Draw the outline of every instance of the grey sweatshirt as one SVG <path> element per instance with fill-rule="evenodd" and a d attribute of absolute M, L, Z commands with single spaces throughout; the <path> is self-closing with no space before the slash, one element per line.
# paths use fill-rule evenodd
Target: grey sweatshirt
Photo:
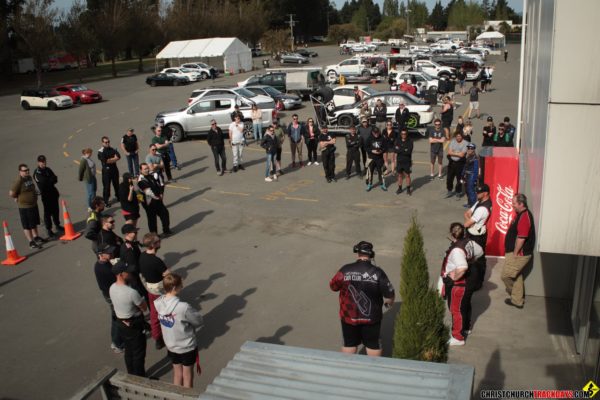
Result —
<path fill-rule="evenodd" d="M 181 354 L 189 352 L 193 350 L 197 347 L 195 329 L 200 328 L 203 324 L 202 315 L 187 303 L 182 301 L 177 297 L 167 297 L 165 294 L 154 301 L 160 323 L 164 341 L 168 350 L 174 353 Z"/>

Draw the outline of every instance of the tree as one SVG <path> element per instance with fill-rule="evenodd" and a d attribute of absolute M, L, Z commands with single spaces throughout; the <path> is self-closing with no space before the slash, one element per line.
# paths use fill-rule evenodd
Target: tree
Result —
<path fill-rule="evenodd" d="M 99 8 L 92 11 L 94 23 L 94 32 L 100 45 L 104 52 L 105 57 L 110 58 L 112 69 L 112 76 L 117 77 L 116 63 L 116 59 L 120 52 L 125 48 L 126 41 L 122 39 L 126 36 L 128 17 L 127 0 L 105 0 L 99 4 Z"/>
<path fill-rule="evenodd" d="M 503 20 L 508 20 L 508 9 L 509 7 L 506 1 L 507 0 L 497 0 L 496 3 L 494 11 L 494 19 L 496 20 L 505 21 Z"/>
<path fill-rule="evenodd" d="M 375 35 L 379 38 L 386 40 L 390 38 L 402 38 L 406 32 L 406 20 L 402 18 L 396 17 L 384 17 L 382 21 L 378 26 Z"/>
<path fill-rule="evenodd" d="M 357 39 L 362 33 L 357 26 L 351 23 L 345 24 L 339 24 L 330 26 L 329 33 L 329 40 L 339 43 L 347 41 L 349 39 Z"/>
<path fill-rule="evenodd" d="M 401 0 L 401 2 L 399 6 L 399 16 L 406 19 L 407 15 L 407 9 L 405 3 L 404 5 L 404 0 Z"/>
<path fill-rule="evenodd" d="M 446 29 L 447 23 L 447 19 L 444 14 L 444 9 L 442 6 L 440 1 L 438 0 L 432 10 L 428 20 L 429 24 L 432 25 L 435 31 L 441 31 Z"/>
<path fill-rule="evenodd" d="M 58 40 L 54 28 L 58 18 L 58 11 L 51 7 L 54 0 L 27 0 L 22 7 L 16 10 L 12 24 L 12 28 L 17 35 L 19 40 L 33 59 L 36 70 L 37 83 L 38 87 L 42 85 L 42 65 L 57 48 Z"/>
<path fill-rule="evenodd" d="M 81 59 L 87 60 L 89 66 L 91 61 L 89 56 L 92 50 L 96 45 L 95 37 L 91 29 L 91 25 L 88 12 L 84 4 L 80 1 L 75 1 L 69 10 L 61 15 L 61 21 L 58 28 L 58 32 L 63 49 L 77 58 L 77 62 L 79 79 L 81 80 Z"/>
<path fill-rule="evenodd" d="M 429 13 L 426 3 L 424 1 L 410 0 L 408 2 L 408 9 L 407 9 L 410 25 L 411 31 L 416 28 L 424 27 L 428 19 Z"/>
<path fill-rule="evenodd" d="M 384 0 L 383 7 L 383 11 L 382 15 L 385 17 L 398 17 L 399 15 L 399 5 L 398 0 Z"/>
<path fill-rule="evenodd" d="M 289 35 L 288 31 L 279 29 L 280 30 L 269 30 L 264 33 L 260 40 L 262 50 L 274 54 L 289 48 L 290 43 L 289 39 Z"/>
<path fill-rule="evenodd" d="M 509 24 L 505 21 L 502 21 L 499 26 L 498 31 L 504 35 L 506 35 L 511 32 L 511 28 Z"/>
<path fill-rule="evenodd" d="M 453 5 L 448 18 L 448 26 L 457 30 L 463 30 L 472 25 L 481 25 L 485 18 L 485 14 L 482 8 L 479 4 L 472 1 L 465 3 L 464 0 L 457 0 Z"/>
<path fill-rule="evenodd" d="M 153 0 L 130 0 L 130 8 L 127 29 L 129 41 L 128 44 L 138 58 L 138 71 L 143 73 L 143 56 L 147 54 L 161 39 L 160 29 L 158 25 L 160 19 L 159 17 L 158 2 Z"/>
<path fill-rule="evenodd" d="M 393 357 L 398 358 L 438 362 L 447 362 L 449 330 L 444 323 L 445 308 L 444 303 L 435 289 L 429 287 L 429 277 L 422 233 L 415 216 L 413 218 L 404 241 L 403 254 L 401 265 L 401 278 L 399 290 L 402 301 L 401 309 L 397 316 L 394 331 L 394 342 Z"/>

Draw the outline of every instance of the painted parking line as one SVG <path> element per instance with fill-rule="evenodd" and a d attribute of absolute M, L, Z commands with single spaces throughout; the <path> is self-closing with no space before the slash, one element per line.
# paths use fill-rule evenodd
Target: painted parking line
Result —
<path fill-rule="evenodd" d="M 319 200 L 317 199 L 304 198 L 296 197 L 284 197 L 285 200 L 301 201 L 308 202 L 319 202 Z"/>
<path fill-rule="evenodd" d="M 186 186 L 182 186 L 176 185 L 170 183 L 165 185 L 165 186 L 172 188 L 173 188 L 185 190 L 191 190 L 191 188 Z"/>
<path fill-rule="evenodd" d="M 81 128 L 77 130 L 76 133 L 79 133 L 83 131 L 83 129 Z"/>
<path fill-rule="evenodd" d="M 110 117 L 106 116 L 102 118 L 100 119 L 102 120 L 108 120 L 109 118 Z"/>
<path fill-rule="evenodd" d="M 90 122 L 92 123 L 88 123 L 88 127 L 91 127 L 95 125 L 95 122 Z"/>
<path fill-rule="evenodd" d="M 64 145 L 62 146 L 64 150 L 65 149 L 66 149 L 68 145 L 66 142 L 62 144 Z"/>
<path fill-rule="evenodd" d="M 63 154 L 65 158 L 68 158 L 69 157 L 69 153 L 65 151 L 64 150 Z"/>
<path fill-rule="evenodd" d="M 247 197 L 251 195 L 248 193 L 235 192 L 219 191 L 215 191 L 218 193 L 227 195 L 242 196 Z"/>
<path fill-rule="evenodd" d="M 378 204 L 366 203 L 357 203 L 353 205 L 357 207 L 372 208 L 400 208 L 399 206 L 391 205 Z"/>
<path fill-rule="evenodd" d="M 74 136 L 75 135 L 70 135 L 68 138 L 68 140 L 72 140 Z"/>
<path fill-rule="evenodd" d="M 210 200 L 206 198 L 201 198 L 201 200 L 210 204 L 217 205 L 221 205 L 220 203 Z"/>

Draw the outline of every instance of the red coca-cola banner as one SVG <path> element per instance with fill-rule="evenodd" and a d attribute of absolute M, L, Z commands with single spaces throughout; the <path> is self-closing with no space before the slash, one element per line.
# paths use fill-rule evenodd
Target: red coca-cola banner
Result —
<path fill-rule="evenodd" d="M 515 148 L 494 148 L 491 156 L 485 157 L 485 161 L 484 182 L 490 186 L 490 196 L 492 203 L 492 211 L 490 219 L 487 224 L 488 237 L 486 247 L 486 254 L 493 256 L 504 256 L 504 239 L 509 226 L 514 216 L 512 204 L 512 198 L 518 192 L 519 174 L 519 161 L 518 154 Z"/>

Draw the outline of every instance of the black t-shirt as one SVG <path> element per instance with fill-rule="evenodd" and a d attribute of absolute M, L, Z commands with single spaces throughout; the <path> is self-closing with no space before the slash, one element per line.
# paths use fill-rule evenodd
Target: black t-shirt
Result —
<path fill-rule="evenodd" d="M 367 140 L 366 144 L 367 154 L 368 152 L 368 157 L 372 159 L 376 159 L 383 158 L 383 154 L 386 150 L 386 140 L 381 134 L 377 137 L 371 135 Z M 374 151 L 381 151 L 381 153 L 374 153 Z"/>
<path fill-rule="evenodd" d="M 485 126 L 483 129 L 483 139 L 482 146 L 493 146 L 493 138 L 496 133 L 496 127 L 494 126 Z"/>
<path fill-rule="evenodd" d="M 128 200 L 129 192 L 129 182 L 121 182 L 119 185 L 119 198 L 122 210 L 129 213 L 134 214 L 139 214 L 139 202 L 137 198 L 137 194 L 134 189 L 132 202 Z"/>
<path fill-rule="evenodd" d="M 134 153 L 137 149 L 137 138 L 135 134 L 133 134 L 130 136 L 126 134 L 122 137 L 122 140 L 121 142 L 124 146 L 126 151 L 130 153 Z"/>
<path fill-rule="evenodd" d="M 356 262 L 343 266 L 330 281 L 330 288 L 334 291 L 339 291 L 340 317 L 345 323 L 353 325 L 364 324 L 374 324 L 380 322 L 382 317 L 383 298 L 394 298 L 394 289 L 383 269 L 373 265 L 370 261 L 358 260 Z"/>
<path fill-rule="evenodd" d="M 99 149 L 98 154 L 98 158 L 101 162 L 103 167 L 103 169 L 107 169 L 111 170 L 113 169 L 117 170 L 117 164 L 115 163 L 110 163 L 112 164 L 107 163 L 107 160 L 112 158 L 116 155 L 115 154 L 119 156 L 120 158 L 120 155 L 117 150 L 111 147 L 103 147 Z"/>
<path fill-rule="evenodd" d="M 394 150 L 397 154 L 397 159 L 406 162 L 412 160 L 413 144 L 412 140 L 408 137 L 404 142 L 401 138 L 397 138 L 394 143 Z"/>
<path fill-rule="evenodd" d="M 332 140 L 332 136 L 330 134 L 321 132 L 318 137 L 319 142 L 326 142 Z M 325 149 L 320 149 L 323 151 L 328 151 L 332 150 L 335 146 L 332 144 L 328 144 Z"/>
<path fill-rule="evenodd" d="M 120 248 L 120 260 L 124 262 L 128 265 L 128 272 L 132 273 L 139 274 L 139 260 L 141 253 L 138 241 L 134 242 L 124 241 Z"/>
<path fill-rule="evenodd" d="M 109 297 L 109 290 L 111 285 L 116 282 L 116 278 L 112 271 L 112 264 L 109 262 L 101 262 L 97 261 L 94 266 L 94 270 L 98 286 L 102 293 L 105 297 Z"/>
<path fill-rule="evenodd" d="M 148 175 L 141 178 L 138 183 L 138 186 L 144 197 L 146 204 L 150 204 L 153 201 L 161 201 L 159 200 L 151 199 L 150 202 L 147 197 L 146 192 L 145 194 L 146 189 L 150 188 L 153 194 L 157 197 L 161 195 L 163 191 L 160 185 L 156 179 L 152 175 Z"/>
<path fill-rule="evenodd" d="M 140 253 L 139 262 L 140 273 L 148 283 L 157 283 L 163 280 L 163 274 L 167 268 L 164 262 L 160 258 L 153 254 L 149 254 L 146 252 Z"/>

